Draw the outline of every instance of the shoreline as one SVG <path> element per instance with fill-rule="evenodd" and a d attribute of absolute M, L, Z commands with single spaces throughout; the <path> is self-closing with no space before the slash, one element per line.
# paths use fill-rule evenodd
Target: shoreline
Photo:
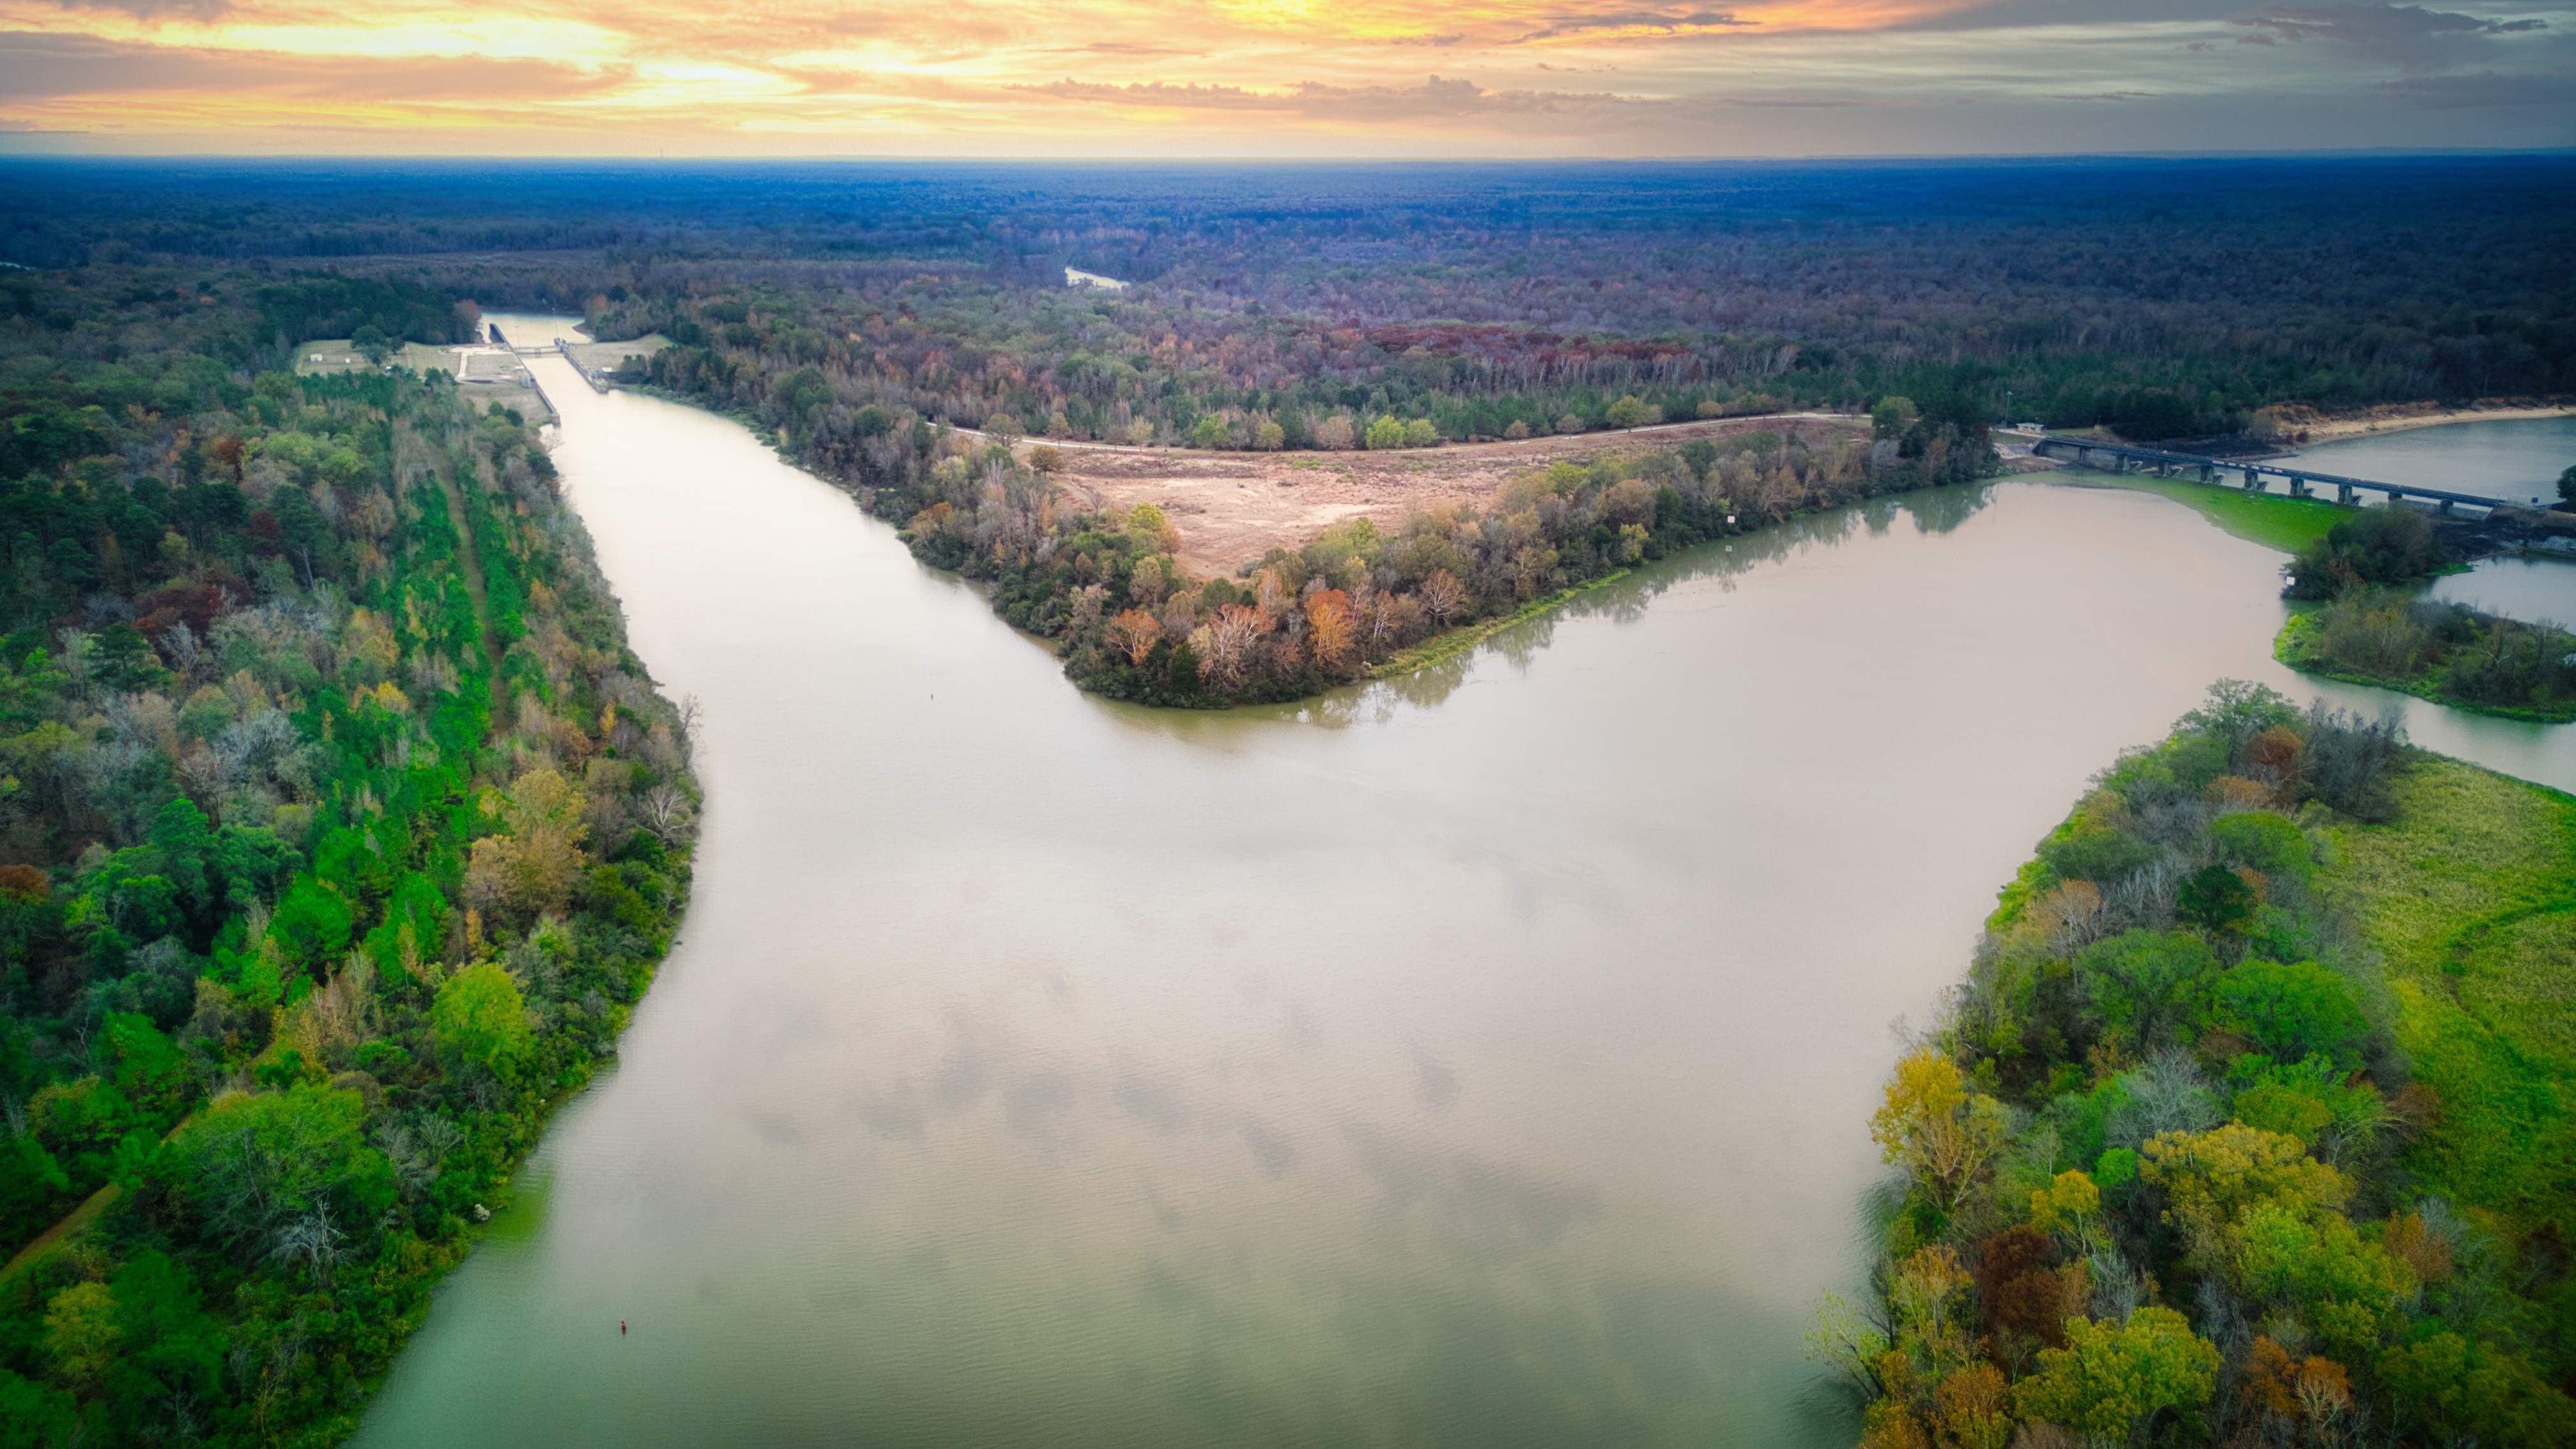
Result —
<path fill-rule="evenodd" d="M 2374 412 L 2357 415 L 2323 416 L 2301 425 L 2308 445 L 2385 433 L 2470 422 L 2540 419 L 2576 416 L 2576 402 L 2443 408 L 2433 404 L 2391 404 L 2390 409 L 2421 407 L 2427 412 Z"/>

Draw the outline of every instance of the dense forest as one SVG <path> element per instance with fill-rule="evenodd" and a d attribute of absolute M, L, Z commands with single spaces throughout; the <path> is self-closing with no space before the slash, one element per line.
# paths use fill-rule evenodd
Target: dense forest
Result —
<path fill-rule="evenodd" d="M 1962 1445 L 2558 1445 L 2576 1440 L 2576 1285 L 2567 1245 L 2576 1223 L 2571 1157 L 2560 914 L 2576 904 L 2576 801 L 2407 748 L 2397 730 L 2227 680 L 2162 743 L 2124 755 L 2007 889 L 1945 1018 L 1899 1065 L 1871 1128 L 1903 1180 L 1884 1220 L 1884 1253 L 1865 1307 L 1829 1299 L 1814 1345 L 1864 1394 L 1872 1449 Z"/>
<path fill-rule="evenodd" d="M 517 417 L 471 409 L 444 375 L 298 378 L 280 368 L 292 343 L 319 332 L 447 341 L 472 315 L 418 286 L 227 268 L 104 266 L 0 274 L 0 550 L 0 1253 L 0 1441 L 13 1445 L 333 1443 L 508 1185 L 548 1111 L 607 1054 L 669 940 L 686 892 L 695 803 L 683 723 L 624 647 L 621 618 L 533 432 Z"/>
<path fill-rule="evenodd" d="M 2158 437 L 2229 430 L 2262 408 L 2576 393 L 2576 164 L 2563 157 L 2318 160 L 1168 167 L 841 164 L 19 163 L 0 169 L 0 258 L 35 267 L 130 257 L 243 257 L 424 281 L 485 304 L 586 312 L 604 336 L 663 329 L 784 385 L 804 366 L 867 403 L 970 426 L 1004 414 L 1024 433 L 1260 447 L 1266 419 L 1294 446 L 1301 417 L 1429 419 L 1449 439 L 1603 422 L 1608 404 L 1631 393 L 1670 416 L 1965 397 L 1981 412 Z M 1067 264 L 1135 283 L 1122 294 L 1068 293 Z"/>

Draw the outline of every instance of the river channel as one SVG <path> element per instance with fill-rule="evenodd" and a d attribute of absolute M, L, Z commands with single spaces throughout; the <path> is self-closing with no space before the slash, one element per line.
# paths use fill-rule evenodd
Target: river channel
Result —
<path fill-rule="evenodd" d="M 563 415 L 557 462 L 629 615 L 632 644 L 669 693 L 701 699 L 707 814 L 687 928 L 606 1076 L 562 1113 L 528 1172 L 529 1192 L 448 1285 L 367 1417 L 361 1446 L 1004 1445 L 1832 1445 L 1852 1432 L 1800 1353 L 1816 1297 L 1861 1275 L 1863 1199 L 1882 1171 L 1865 1127 L 1904 1020 L 1923 1021 L 1962 969 L 1995 890 L 2120 748 L 2156 738 L 2224 674 L 2318 692 L 2271 662 L 2279 557 L 2151 494 L 2020 481 L 1882 503 L 1663 562 L 1441 670 L 1293 708 L 1171 715 L 1087 699 L 969 588 L 919 568 L 887 528 L 720 417 L 633 394 L 595 395 L 557 358 L 533 366 Z M 2420 742 L 2576 788 L 2576 734 L 2408 707 Z"/>

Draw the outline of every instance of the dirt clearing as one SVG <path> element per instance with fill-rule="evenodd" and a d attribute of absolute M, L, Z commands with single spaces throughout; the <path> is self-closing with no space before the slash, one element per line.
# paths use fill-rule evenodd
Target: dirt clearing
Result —
<path fill-rule="evenodd" d="M 1165 510 L 1182 539 L 1178 562 L 1196 574 L 1232 574 L 1273 547 L 1296 548 L 1324 527 L 1356 515 L 1367 515 L 1380 529 L 1392 529 L 1415 510 L 1452 502 L 1484 508 L 1510 479 L 1558 460 L 1668 450 L 1694 438 L 1717 438 L 1767 430 L 1819 438 L 1867 432 L 1868 419 L 1823 413 L 1688 422 L 1642 429 L 1406 450 L 1248 453 L 1057 444 L 1064 463 L 1055 481 L 1094 507 L 1123 509 L 1150 502 Z M 1024 459 L 1033 444 L 1023 442 L 1018 451 Z"/>

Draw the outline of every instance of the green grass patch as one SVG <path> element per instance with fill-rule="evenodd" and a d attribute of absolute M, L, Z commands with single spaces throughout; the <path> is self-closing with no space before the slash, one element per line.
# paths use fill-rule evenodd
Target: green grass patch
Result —
<path fill-rule="evenodd" d="M 1627 576 L 1630 570 L 1622 568 L 1530 601 L 1506 615 L 1493 617 L 1430 638 L 1412 649 L 1405 650 L 1367 669 L 1366 678 L 1387 678 L 1418 671 L 1460 656 L 1501 630 L 1543 615 L 1583 593 L 1606 586 Z"/>
<path fill-rule="evenodd" d="M 2524 1232 L 2554 1221 L 2562 1234 L 2576 1234 L 2576 798 L 2441 757 L 2423 756 L 2395 785 L 2399 818 L 2388 826 L 2346 826 L 2336 829 L 2337 860 L 2319 879 L 2353 906 L 2365 937 L 2383 953 L 2399 1005 L 2397 1034 L 2418 1079 L 2439 1094 L 2439 1120 L 2414 1146 L 2410 1163 L 2464 1204 L 2493 1211 Z"/>
<path fill-rule="evenodd" d="M 2068 470 L 2069 481 L 2096 486 L 2113 486 L 2154 493 L 2186 504 L 2231 534 L 2293 556 L 2324 536 L 2335 523 L 2359 510 L 2323 500 L 2266 493 L 2250 493 L 2238 488 L 2140 476 Z"/>

